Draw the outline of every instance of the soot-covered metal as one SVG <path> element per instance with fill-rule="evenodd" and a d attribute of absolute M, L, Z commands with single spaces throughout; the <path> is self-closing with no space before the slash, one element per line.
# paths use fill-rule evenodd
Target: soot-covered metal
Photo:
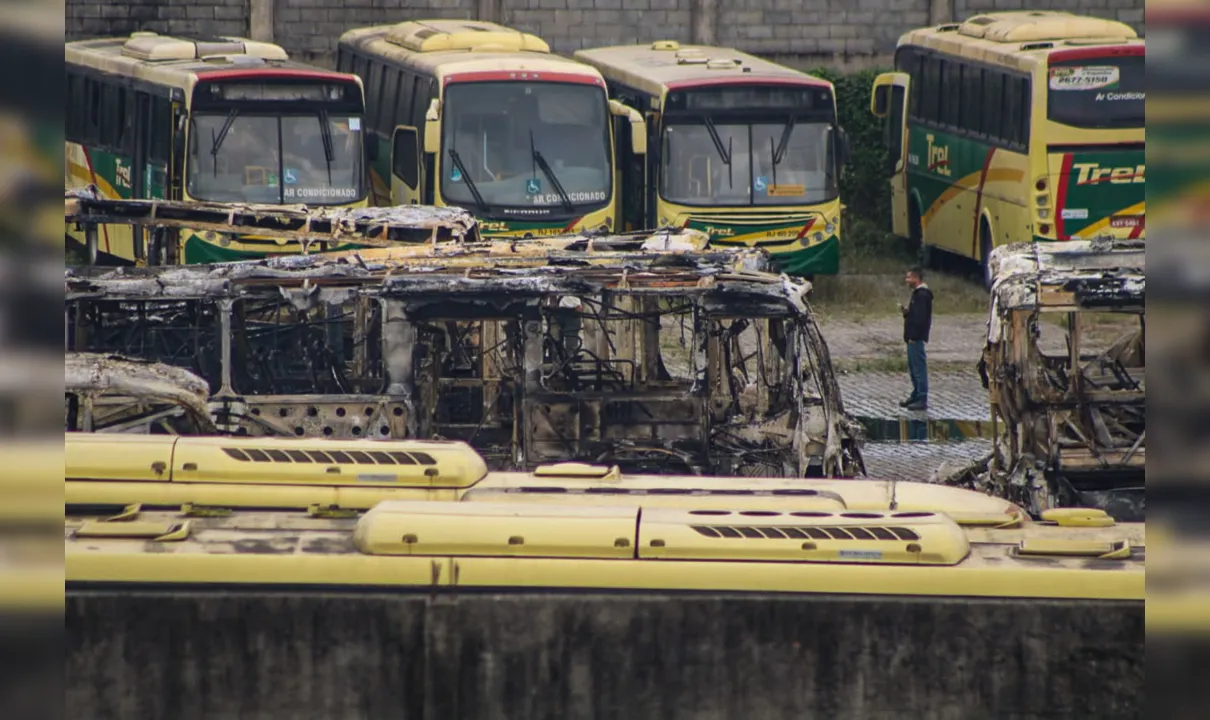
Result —
<path fill-rule="evenodd" d="M 995 274 L 986 345 L 979 368 L 990 394 L 994 423 L 1003 425 L 1003 437 L 990 458 L 952 474 L 946 481 L 987 488 L 1021 503 L 1036 513 L 1055 506 L 1088 506 L 1102 508 L 1120 520 L 1142 520 L 1144 512 L 1146 414 L 1145 407 L 1145 256 L 1142 241 L 1075 241 L 1053 245 L 1029 244 L 998 247 L 991 259 Z M 1061 328 L 1065 350 L 1043 347 L 1040 322 Z"/>
<path fill-rule="evenodd" d="M 65 287 L 69 350 L 120 353 L 188 368 L 208 381 L 219 426 L 231 432 L 288 436 L 463 439 L 473 444 L 495 468 L 529 468 L 552 461 L 577 460 L 618 464 L 628 471 L 795 476 L 850 476 L 862 470 L 859 426 L 845 413 L 827 349 L 806 300 L 810 285 L 766 272 L 766 255 L 756 250 L 706 250 L 702 234 L 686 230 L 616 236 L 577 236 L 536 240 L 438 244 L 422 248 L 391 248 L 202 266 L 67 271 Z"/>

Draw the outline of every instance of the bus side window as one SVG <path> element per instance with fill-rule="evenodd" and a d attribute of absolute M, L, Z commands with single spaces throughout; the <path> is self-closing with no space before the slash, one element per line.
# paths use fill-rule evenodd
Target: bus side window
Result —
<path fill-rule="evenodd" d="M 983 70 L 972 66 L 962 66 L 962 93 L 963 97 L 961 125 L 965 130 L 977 134 L 983 134 Z"/>
<path fill-rule="evenodd" d="M 381 83 L 384 66 L 378 62 L 371 61 L 367 72 L 368 78 L 364 85 L 366 97 L 366 112 L 367 122 L 373 127 L 390 135 L 390 131 L 377 125 L 380 105 L 383 99 L 381 95 L 382 88 Z"/>
<path fill-rule="evenodd" d="M 412 113 L 412 125 L 421 130 L 425 125 L 425 115 L 434 95 L 435 81 L 431 78 L 418 76 L 415 81 L 415 86 Z"/>
<path fill-rule="evenodd" d="M 383 129 L 383 131 L 389 133 L 393 131 L 393 111 L 395 107 L 399 73 L 394 67 L 384 65 L 379 75 L 378 102 L 376 121 L 377 126 Z"/>
<path fill-rule="evenodd" d="M 912 53 L 909 57 L 908 65 L 910 77 L 914 79 L 910 88 L 909 113 L 913 118 L 923 119 L 922 107 L 925 82 L 925 57 L 918 53 Z"/>
<path fill-rule="evenodd" d="M 963 103 L 960 70 L 960 66 L 954 61 L 943 61 L 942 112 L 941 123 L 957 128 L 961 126 L 961 111 Z"/>
<path fill-rule="evenodd" d="M 171 106 L 168 98 L 152 97 L 151 102 L 151 121 L 149 147 L 149 159 L 153 162 L 162 163 L 168 160 L 171 148 Z"/>
<path fill-rule="evenodd" d="M 983 125 L 984 131 L 992 141 L 999 141 L 1002 136 L 1003 96 L 1003 74 L 997 71 L 989 70 L 984 72 L 983 116 L 984 120 Z"/>
<path fill-rule="evenodd" d="M 85 77 L 84 81 L 86 96 L 82 137 L 86 144 L 93 145 L 98 143 L 101 138 L 101 103 L 102 87 L 98 79 Z"/>
<path fill-rule="evenodd" d="M 919 111 L 920 117 L 926 121 L 939 122 L 941 118 L 941 86 L 942 82 L 941 61 L 934 57 L 924 59 L 924 80 Z"/>

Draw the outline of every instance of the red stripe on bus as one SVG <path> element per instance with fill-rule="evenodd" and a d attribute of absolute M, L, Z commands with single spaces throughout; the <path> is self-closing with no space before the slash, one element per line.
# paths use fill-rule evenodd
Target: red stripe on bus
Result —
<path fill-rule="evenodd" d="M 806 79 L 795 79 L 771 77 L 765 77 L 749 74 L 745 74 L 741 76 L 669 82 L 666 87 L 670 90 L 727 85 L 771 85 L 802 86 L 818 88 L 829 88 L 830 84 L 824 80 Z"/>
<path fill-rule="evenodd" d="M 1054 51 L 1049 54 L 1048 61 L 1052 64 L 1059 62 L 1129 56 L 1145 56 L 1145 47 L 1141 45 L 1128 45 L 1126 46 L 1105 46 Z"/>
<path fill-rule="evenodd" d="M 814 224 L 817 218 L 815 217 L 811 217 L 802 228 L 795 238 L 796 241 L 801 241 L 804 236 L 806 236 Z"/>
<path fill-rule="evenodd" d="M 251 69 L 198 71 L 199 79 L 207 81 L 220 80 L 259 79 L 306 79 L 355 83 L 354 76 L 329 71 L 276 68 L 274 69 Z"/>
<path fill-rule="evenodd" d="M 589 75 L 565 72 L 551 72 L 528 70 L 511 70 L 507 71 L 487 71 L 452 74 L 445 78 L 445 84 L 465 82 L 500 81 L 529 81 L 533 80 L 551 82 L 565 82 L 603 86 L 603 81 L 599 78 Z"/>
<path fill-rule="evenodd" d="M 1140 219 L 1140 222 L 1136 224 L 1129 235 L 1129 239 L 1137 239 L 1142 233 L 1145 227 L 1145 219 Z"/>
<path fill-rule="evenodd" d="M 982 198 L 988 173 L 997 148 L 993 147 L 988 150 L 981 169 L 979 182 L 976 191 L 976 202 L 974 214 L 975 216 L 974 220 L 972 244 L 972 257 L 976 256 L 982 250 L 979 246 L 979 234 L 981 215 Z"/>
<path fill-rule="evenodd" d="M 1074 156 L 1071 152 L 1063 155 L 1059 186 L 1057 192 L 1055 214 L 1054 220 L 1057 240 L 1067 240 L 1062 213 L 1066 205 L 1066 198 Z"/>

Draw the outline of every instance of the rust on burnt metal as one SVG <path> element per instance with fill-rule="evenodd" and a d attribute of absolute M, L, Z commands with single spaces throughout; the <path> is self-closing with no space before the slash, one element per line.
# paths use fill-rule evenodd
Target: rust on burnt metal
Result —
<path fill-rule="evenodd" d="M 300 242 L 305 252 L 326 250 L 330 247 L 351 243 L 369 248 L 387 248 L 402 245 L 471 242 L 479 241 L 478 225 L 468 212 L 459 208 L 412 206 L 341 208 L 150 199 L 112 199 L 102 197 L 93 186 L 65 192 L 65 222 L 87 229 L 101 225 L 120 224 L 160 231 L 187 230 L 226 236 L 252 235 L 279 240 Z M 153 252 L 143 255 L 154 260 L 157 255 Z"/>
<path fill-rule="evenodd" d="M 89 432 L 131 432 L 185 434 L 211 434 L 217 432 L 208 409 L 209 387 L 205 380 L 182 367 L 106 354 L 67 352 L 64 358 L 65 430 Z"/>
<path fill-rule="evenodd" d="M 1146 446 L 1145 381 L 1145 254 L 1143 241 L 1074 241 L 1015 245 L 998 248 L 990 258 L 994 276 L 986 344 L 979 366 L 1000 438 L 990 458 L 952 474 L 948 480 L 987 488 L 1021 503 L 1035 513 L 1061 506 L 1096 506 L 1123 520 L 1143 519 Z M 1043 329 L 1057 332 L 1061 339 L 1045 342 Z"/>

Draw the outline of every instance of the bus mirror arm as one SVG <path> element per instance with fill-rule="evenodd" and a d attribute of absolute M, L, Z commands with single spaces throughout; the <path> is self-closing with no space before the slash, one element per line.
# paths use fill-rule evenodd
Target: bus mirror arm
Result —
<path fill-rule="evenodd" d="M 609 106 L 611 114 L 625 118 L 629 121 L 631 128 L 631 149 L 634 155 L 645 155 L 647 151 L 647 131 L 645 119 L 638 111 L 616 100 L 609 100 Z"/>
<path fill-rule="evenodd" d="M 883 84 L 874 86 L 872 93 L 870 111 L 875 117 L 884 118 L 888 115 L 889 109 L 889 92 L 890 86 L 886 84 Z"/>
<path fill-rule="evenodd" d="M 427 153 L 435 153 L 439 151 L 441 134 L 441 103 L 439 99 L 433 98 L 426 112 L 423 133 L 423 150 Z"/>

